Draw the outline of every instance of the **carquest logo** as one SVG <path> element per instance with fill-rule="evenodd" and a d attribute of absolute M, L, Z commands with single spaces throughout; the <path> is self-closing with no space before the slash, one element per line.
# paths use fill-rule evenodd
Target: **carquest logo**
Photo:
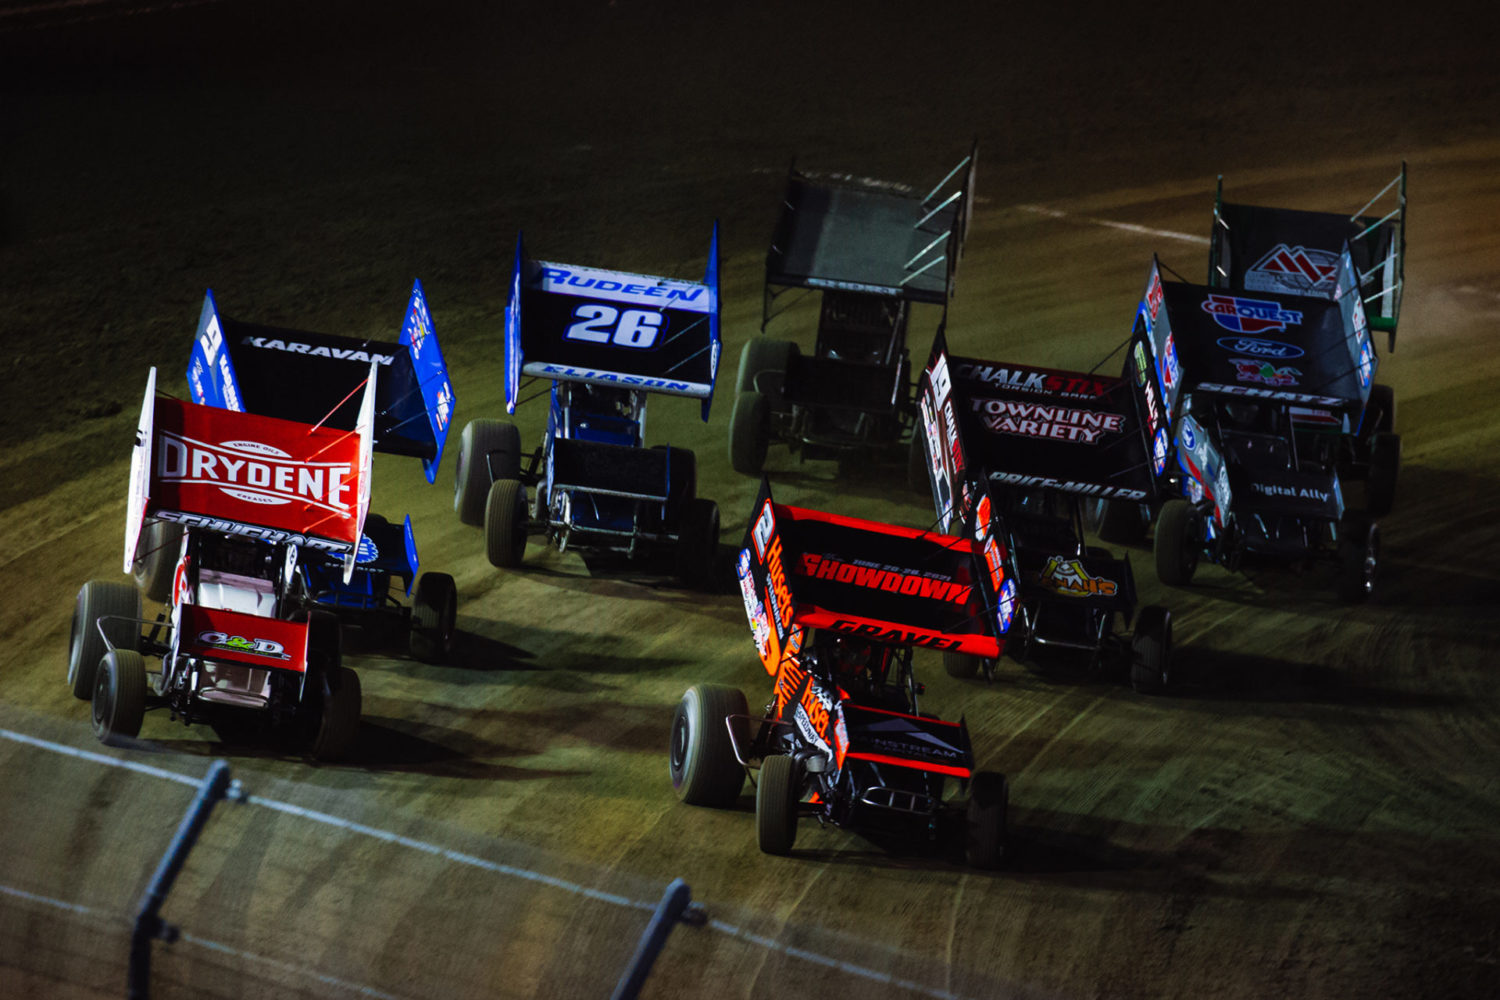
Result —
<path fill-rule="evenodd" d="M 1302 323 L 1302 312 L 1286 309 L 1276 302 L 1210 293 L 1201 305 L 1202 310 L 1211 315 L 1220 326 L 1236 333 L 1251 334 L 1272 330 L 1284 330 L 1289 325 L 1297 325 Z"/>
<path fill-rule="evenodd" d="M 290 658 L 285 652 L 282 644 L 271 640 L 255 638 L 251 640 L 241 636 L 211 630 L 198 633 L 197 642 L 201 645 L 270 658 L 285 660 Z"/>

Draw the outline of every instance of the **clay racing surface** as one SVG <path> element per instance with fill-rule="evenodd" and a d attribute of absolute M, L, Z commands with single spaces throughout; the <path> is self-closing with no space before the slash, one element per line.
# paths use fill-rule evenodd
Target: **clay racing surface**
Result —
<path fill-rule="evenodd" d="M 923 14 L 917 5 L 863 5 L 841 17 L 782 4 L 711 15 L 703 5 L 596 2 L 478 15 L 449 4 L 409 22 L 377 5 L 207 4 L 133 15 L 122 3 L 0 9 L 0 263 L 6 400 L 0 420 L 0 636 L 0 995 L 111 997 L 122 991 L 130 912 L 188 801 L 211 757 L 226 756 L 255 800 L 219 808 L 164 910 L 185 936 L 154 951 L 156 996 L 600 996 L 610 991 L 668 880 L 686 878 L 711 923 L 675 930 L 645 990 L 648 996 L 1489 996 L 1500 964 L 1500 697 L 1496 691 L 1500 264 L 1500 91 L 1480 18 L 1426 19 L 1396 10 L 1346 17 L 1260 9 L 1217 22 L 1198 5 L 1139 17 L 996 17 L 988 4 Z M 1408 280 L 1399 347 L 1379 372 L 1396 390 L 1406 457 L 1376 603 L 1339 606 L 1326 572 L 1237 576 L 1207 568 L 1188 591 L 1158 587 L 1146 551 L 1131 553 L 1145 597 L 1174 609 L 1183 691 L 1157 700 L 1069 666 L 1003 663 L 995 685 L 959 683 L 924 656 L 927 710 L 968 720 L 981 766 L 1009 774 L 1016 848 L 1008 870 L 976 875 L 939 850 L 904 849 L 805 822 L 790 860 L 756 851 L 751 796 L 722 813 L 678 805 L 667 778 L 665 745 L 675 700 L 695 681 L 737 684 L 755 705 L 769 693 L 733 589 L 704 598 L 642 573 L 596 571 L 532 544 L 524 572 L 497 573 L 451 510 L 452 457 L 429 488 L 413 463 L 377 458 L 374 510 L 412 514 L 425 565 L 457 577 L 461 635 L 453 664 L 432 667 L 376 651 L 359 658 L 365 713 L 356 761 L 336 767 L 217 742 L 151 713 L 136 747 L 100 748 L 64 682 L 66 632 L 76 589 L 88 578 L 118 579 L 127 458 L 147 365 L 177 394 L 205 287 L 229 315 L 301 329 L 392 338 L 413 277 L 423 279 L 458 390 L 457 422 L 502 414 L 500 317 L 516 230 L 542 258 L 688 277 L 699 275 L 713 218 L 724 225 L 725 388 L 706 426 L 689 400 L 653 401 L 650 439 L 697 449 L 700 492 L 722 505 L 725 542 L 738 541 L 756 484 L 729 471 L 726 444 L 735 360 L 758 324 L 764 252 L 786 163 L 931 183 L 979 136 L 978 203 L 947 334 L 955 352 L 1086 370 L 1125 338 L 1152 251 L 1190 280 L 1202 280 L 1215 172 L 1236 201 L 1353 212 L 1407 160 L 1411 171 Z M 779 500 L 925 526 L 930 505 L 901 486 L 901 470 L 798 465 L 778 450 L 770 461 Z M 518 416 L 528 447 L 545 419 L 536 403 Z"/>

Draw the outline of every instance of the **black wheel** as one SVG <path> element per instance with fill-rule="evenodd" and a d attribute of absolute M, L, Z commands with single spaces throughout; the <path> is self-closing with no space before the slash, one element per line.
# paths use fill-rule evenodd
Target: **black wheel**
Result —
<path fill-rule="evenodd" d="M 685 585 L 701 589 L 707 588 L 712 582 L 714 567 L 717 559 L 720 534 L 720 511 L 712 500 L 694 498 L 685 505 L 679 526 L 676 554 L 678 575 Z"/>
<path fill-rule="evenodd" d="M 1196 569 L 1202 544 L 1201 518 L 1197 510 L 1186 499 L 1171 499 L 1163 507 L 1157 521 L 1154 544 L 1154 552 L 1157 574 L 1163 584 L 1180 586 L 1188 584 Z"/>
<path fill-rule="evenodd" d="M 972 776 L 965 828 L 965 856 L 969 865 L 978 869 L 992 870 L 999 867 L 1005 856 L 1007 833 L 1008 787 L 1005 776 L 993 772 L 979 771 Z"/>
<path fill-rule="evenodd" d="M 664 446 L 654 446 L 667 452 L 669 472 L 669 487 L 666 508 L 666 524 L 677 524 L 686 506 L 696 497 L 696 460 L 695 453 L 689 449 Z"/>
<path fill-rule="evenodd" d="M 1366 601 L 1373 592 L 1377 579 L 1380 544 L 1378 527 L 1375 523 L 1357 518 L 1342 523 L 1338 548 L 1338 570 L 1337 595 L 1341 601 L 1356 603 Z"/>
<path fill-rule="evenodd" d="M 144 715 L 147 690 L 146 670 L 143 656 L 135 650 L 121 648 L 107 652 L 98 663 L 92 695 L 92 728 L 97 738 L 107 745 L 118 746 L 139 736 Z"/>
<path fill-rule="evenodd" d="M 340 665 L 335 670 L 322 672 L 326 685 L 322 695 L 317 731 L 311 747 L 311 754 L 316 760 L 333 761 L 346 759 L 352 751 L 357 737 L 362 706 L 362 690 L 359 676 L 353 669 Z"/>
<path fill-rule="evenodd" d="M 485 536 L 487 556 L 492 565 L 503 568 L 519 566 L 526 550 L 529 519 L 525 487 L 518 479 L 500 479 L 491 485 L 485 509 Z"/>
<path fill-rule="evenodd" d="M 795 343 L 790 341 L 772 340 L 761 337 L 755 337 L 747 342 L 742 350 L 736 386 L 737 394 L 753 391 L 763 393 L 779 390 L 780 379 L 784 378 L 793 356 L 800 353 Z M 774 386 L 758 379 L 764 373 L 771 373 L 778 383 Z"/>
<path fill-rule="evenodd" d="M 1115 545 L 1138 545 L 1144 540 L 1149 525 L 1146 510 L 1142 505 L 1128 501 L 1112 500 L 1100 500 L 1097 512 L 1097 534 L 1102 541 Z"/>
<path fill-rule="evenodd" d="M 474 526 L 483 526 L 486 502 L 493 481 L 519 478 L 521 457 L 519 432 L 511 422 L 491 419 L 472 420 L 465 426 L 460 438 L 456 466 L 454 506 L 462 523 Z"/>
<path fill-rule="evenodd" d="M 176 568 L 181 552 L 182 526 L 177 523 L 152 519 L 143 528 L 137 549 L 137 556 L 133 563 L 132 574 L 136 586 L 148 600 L 163 604 L 168 603 Z"/>
<path fill-rule="evenodd" d="M 413 594 L 408 649 L 413 658 L 430 663 L 445 661 L 451 651 L 455 628 L 457 599 L 456 586 L 451 575 L 444 573 L 426 573 L 419 576 Z"/>
<path fill-rule="evenodd" d="M 741 690 L 721 685 L 703 684 L 691 687 L 683 696 L 674 713 L 669 751 L 669 769 L 674 788 L 682 801 L 691 805 L 726 806 L 738 800 L 746 773 L 734 754 L 727 717 L 747 715 L 747 702 Z M 743 723 L 736 721 L 736 732 L 742 731 Z"/>
<path fill-rule="evenodd" d="M 946 673 L 952 677 L 962 679 L 972 679 L 977 675 L 984 664 L 984 658 L 972 655 L 949 651 L 944 651 L 943 656 L 943 662 Z"/>
<path fill-rule="evenodd" d="M 745 475 L 759 475 L 766 459 L 770 434 L 769 417 L 769 404 L 762 394 L 753 390 L 746 390 L 737 395 L 731 417 L 730 440 L 730 462 L 735 471 Z"/>
<path fill-rule="evenodd" d="M 97 668 L 110 645 L 135 651 L 139 641 L 140 632 L 137 620 L 141 617 L 140 593 L 133 585 L 115 582 L 95 580 L 84 584 L 77 596 L 70 634 L 67 679 L 75 697 L 81 700 L 93 698 Z M 109 646 L 101 635 L 98 620 L 106 615 L 113 619 L 103 623 L 102 629 L 109 637 Z"/>
<path fill-rule="evenodd" d="M 795 841 L 799 794 L 795 763 L 791 757 L 784 755 L 774 755 L 764 759 L 761 765 L 756 796 L 757 839 L 760 850 L 767 854 L 782 855 L 789 853 Z"/>
<path fill-rule="evenodd" d="M 1390 512 L 1394 505 L 1397 481 L 1401 457 L 1401 440 L 1399 434 L 1382 432 L 1372 436 L 1370 444 L 1370 461 L 1366 484 L 1366 510 L 1372 517 L 1379 517 Z"/>
<path fill-rule="evenodd" d="M 1131 683 L 1136 691 L 1145 694 L 1160 694 L 1167 690 L 1170 680 L 1172 645 L 1171 613 L 1160 605 L 1150 605 L 1138 611 L 1131 643 Z"/>
<path fill-rule="evenodd" d="M 1375 384 L 1371 388 L 1369 397 L 1366 404 L 1367 411 L 1373 411 L 1376 415 L 1374 426 L 1375 431 L 1383 433 L 1393 433 L 1396 428 L 1396 404 L 1393 390 L 1389 385 Z"/>

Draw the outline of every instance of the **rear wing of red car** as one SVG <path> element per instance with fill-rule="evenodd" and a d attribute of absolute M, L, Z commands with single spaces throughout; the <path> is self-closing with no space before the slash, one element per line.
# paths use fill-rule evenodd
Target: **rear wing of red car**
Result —
<path fill-rule="evenodd" d="M 154 367 L 149 376 L 132 457 L 123 567 L 130 572 L 145 519 L 154 517 L 204 530 L 263 539 L 343 555 L 346 581 L 351 573 L 369 502 L 376 367 L 371 364 L 354 429 L 343 431 L 182 401 L 156 395 Z"/>
<path fill-rule="evenodd" d="M 829 629 L 896 645 L 915 645 L 991 658 L 999 656 L 1014 612 L 1016 583 L 989 522 L 983 522 L 971 537 L 957 537 L 774 503 L 768 481 L 763 480 L 738 562 L 739 580 L 757 650 L 768 673 L 776 674 L 785 659 L 799 656 L 808 629 Z"/>

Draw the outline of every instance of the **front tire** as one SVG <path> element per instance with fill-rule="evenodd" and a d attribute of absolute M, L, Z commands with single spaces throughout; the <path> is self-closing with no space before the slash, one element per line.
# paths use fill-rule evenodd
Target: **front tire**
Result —
<path fill-rule="evenodd" d="M 106 745 L 119 746 L 139 736 L 145 711 L 147 680 L 144 659 L 138 651 L 127 649 L 114 649 L 104 654 L 97 666 L 92 697 L 92 728 L 97 738 Z"/>
<path fill-rule="evenodd" d="M 1142 694 L 1161 694 L 1168 689 L 1171 674 L 1172 632 L 1170 612 L 1162 606 L 1152 605 L 1141 609 L 1137 616 L 1131 643 L 1131 678 L 1133 689 Z"/>
<path fill-rule="evenodd" d="M 327 674 L 328 687 L 323 694 L 318 727 L 311 749 L 312 756 L 319 761 L 334 761 L 348 759 L 356 741 L 362 708 L 362 687 L 358 674 L 352 669 L 341 665 Z"/>
<path fill-rule="evenodd" d="M 965 857 L 970 866 L 985 870 L 992 870 L 999 867 L 1005 856 L 1007 833 L 1008 785 L 1004 776 L 998 773 L 981 771 L 972 776 L 966 819 Z"/>
<path fill-rule="evenodd" d="M 745 778 L 745 772 L 735 755 L 728 727 L 730 716 L 748 715 L 746 698 L 740 690 L 723 685 L 703 684 L 688 688 L 674 712 L 669 748 L 669 770 L 674 788 L 680 800 L 690 805 L 727 806 L 738 800 Z"/>
<path fill-rule="evenodd" d="M 1154 544 L 1154 555 L 1158 578 L 1165 585 L 1184 586 L 1190 582 L 1196 569 L 1202 544 L 1201 515 L 1186 499 L 1171 499 L 1163 506 L 1157 522 Z"/>
<path fill-rule="evenodd" d="M 519 432 L 511 422 L 491 419 L 472 420 L 465 426 L 460 437 L 456 466 L 454 507 L 462 523 L 476 527 L 483 525 L 487 497 L 493 481 L 519 478 L 521 454 Z"/>
<path fill-rule="evenodd" d="M 502 568 L 519 566 L 526 550 L 529 515 L 524 485 L 518 479 L 500 479 L 491 485 L 485 509 L 485 536 L 487 557 L 492 565 Z"/>
<path fill-rule="evenodd" d="M 757 785 L 756 810 L 758 846 L 762 852 L 774 855 L 784 855 L 790 852 L 795 842 L 798 794 L 795 761 L 788 755 L 773 755 L 763 760 Z"/>
<path fill-rule="evenodd" d="M 413 594 L 409 639 L 408 643 L 411 656 L 423 662 L 434 663 L 446 661 L 451 651 L 456 619 L 457 592 L 453 578 L 447 573 L 425 573 L 418 578 Z"/>
<path fill-rule="evenodd" d="M 77 596 L 70 635 L 67 679 L 75 697 L 81 700 L 90 700 L 94 694 L 96 670 L 110 647 L 135 650 L 139 640 L 138 620 L 141 616 L 140 592 L 133 585 L 108 581 L 94 580 L 86 583 Z M 103 633 L 109 637 L 108 645 L 101 634 L 97 620 L 102 617 L 115 618 L 102 624 Z"/>

